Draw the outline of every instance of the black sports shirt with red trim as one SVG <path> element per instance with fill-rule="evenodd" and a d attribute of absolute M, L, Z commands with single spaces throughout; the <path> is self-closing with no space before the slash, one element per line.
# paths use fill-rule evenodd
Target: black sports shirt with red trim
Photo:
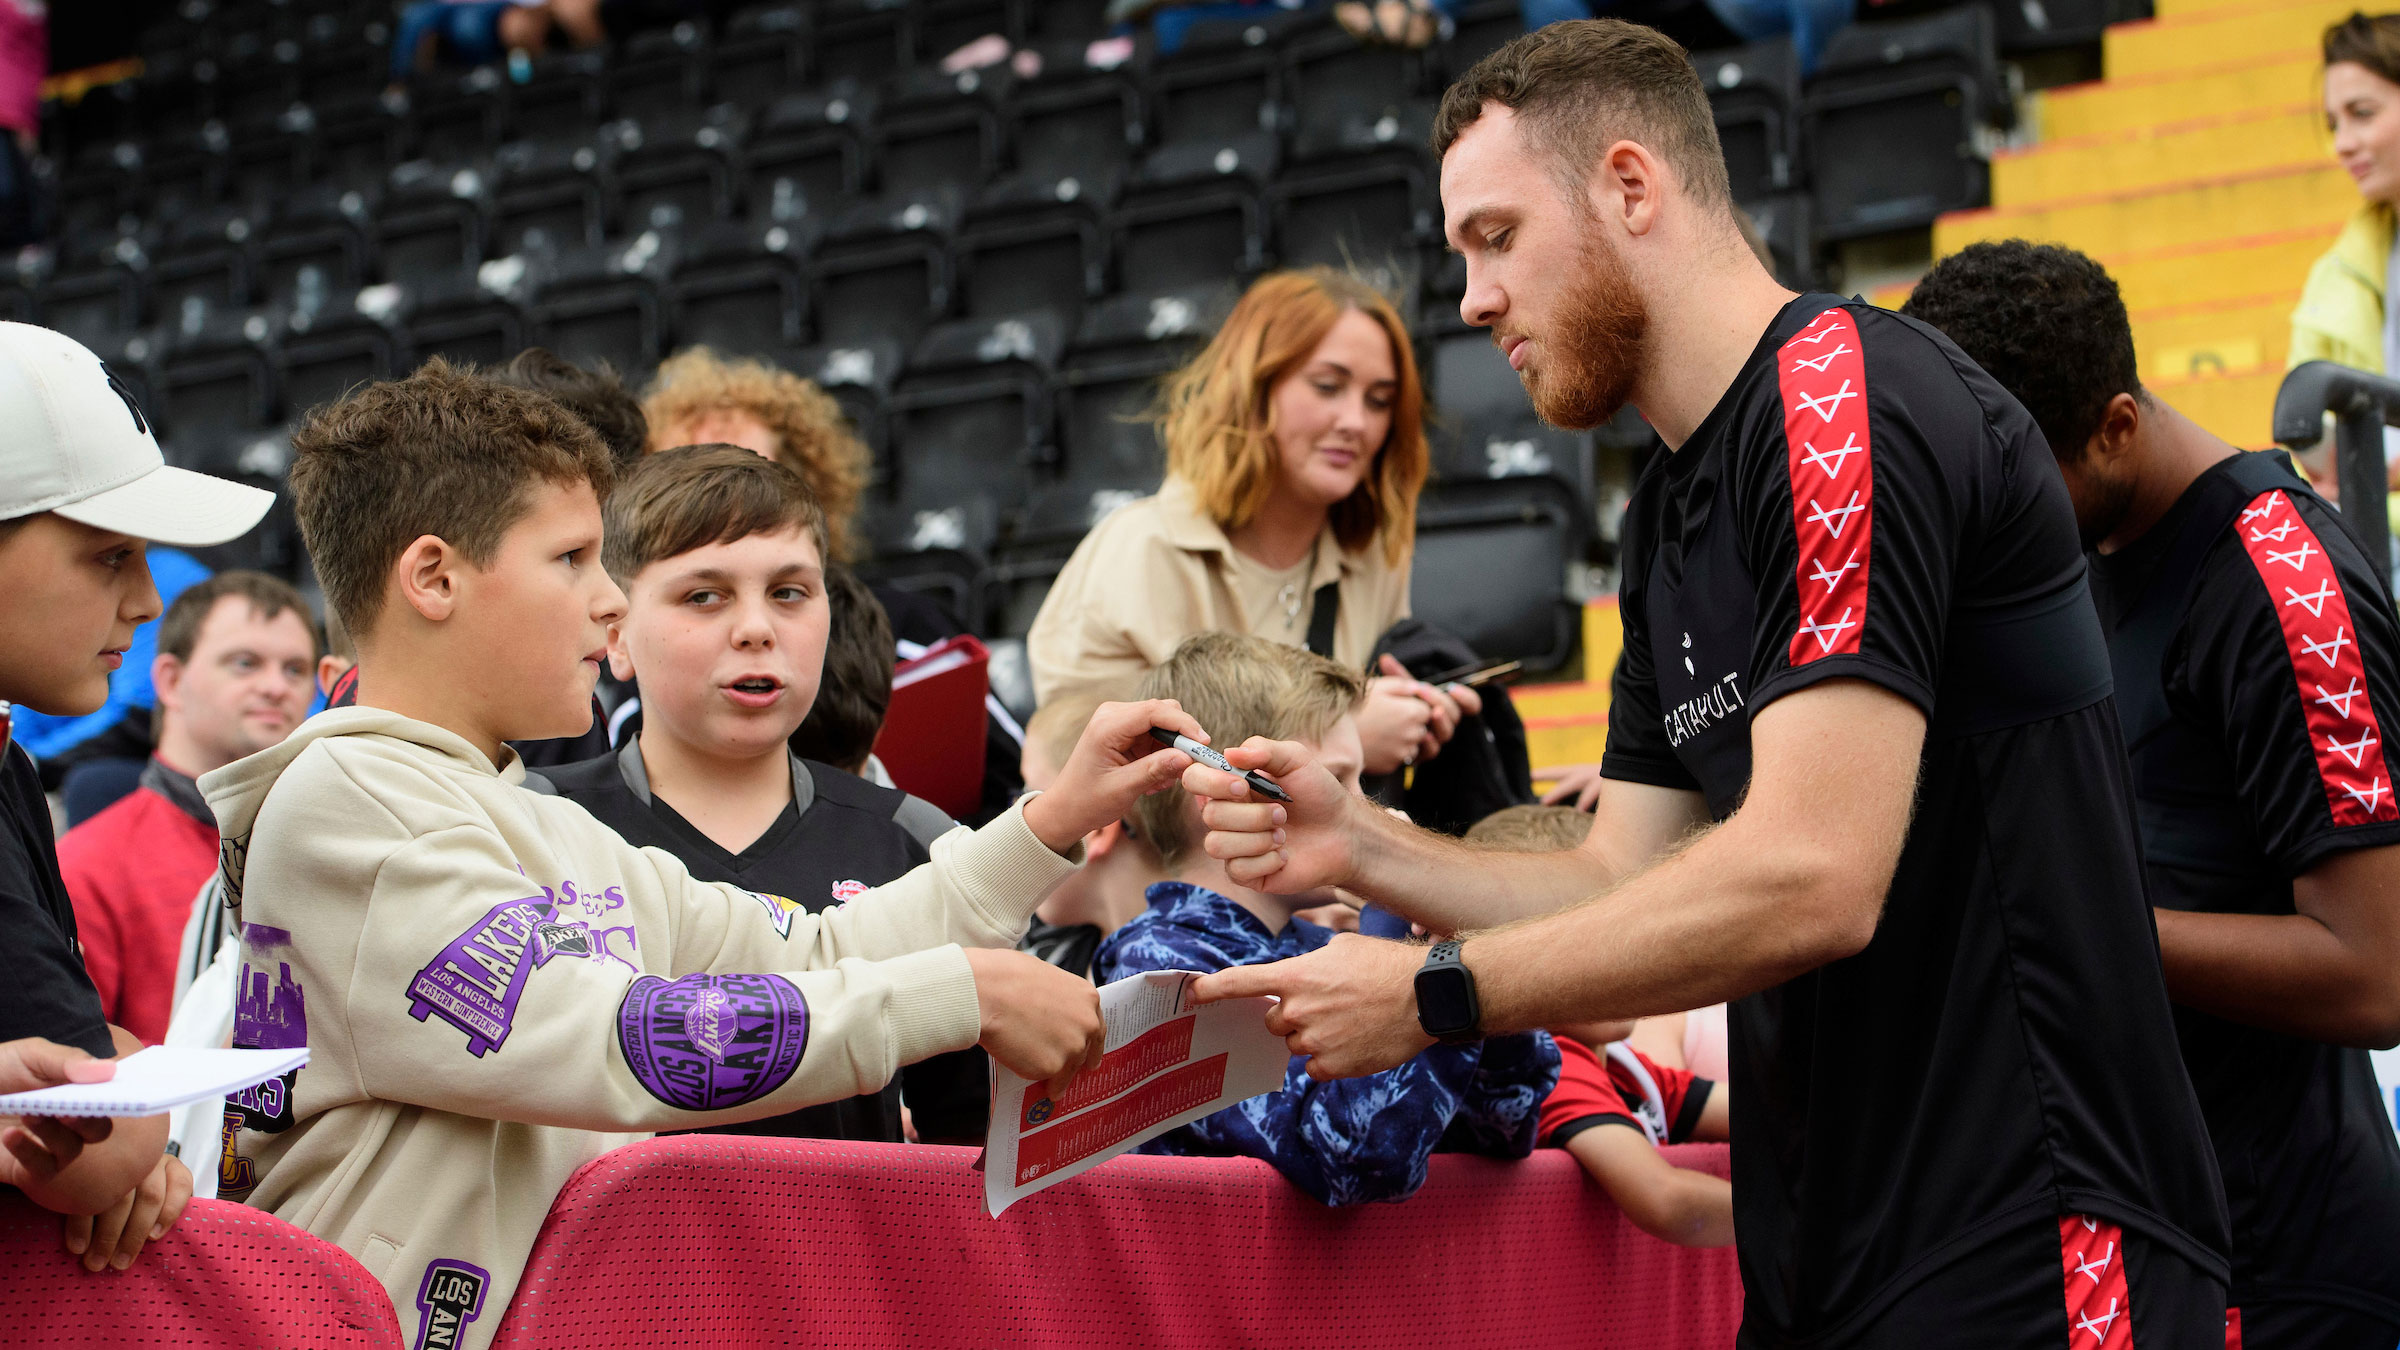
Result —
<path fill-rule="evenodd" d="M 1744 1345 L 1827 1344 L 1865 1327 L 1930 1275 L 1963 1262 L 2007 1260 L 2001 1238 L 2078 1213 L 2137 1228 L 2222 1278 L 2226 1228 L 2215 1165 L 2179 1055 L 2143 887 L 2128 773 L 2070 505 L 2039 430 L 2015 400 L 1930 327 L 1857 303 L 1808 294 L 1784 308 L 1727 392 L 1683 447 L 1655 457 L 1627 509 L 1621 606 L 1626 631 L 1602 773 L 1613 778 L 1700 791 L 1719 818 L 1737 808 L 1750 778 L 1749 719 L 1770 702 L 1830 678 L 1861 679 L 1901 695 L 1928 715 L 1916 807 L 1877 931 L 1863 951 L 1736 1002 L 1730 1009 L 1735 1210 L 1746 1296 Z"/>
<path fill-rule="evenodd" d="M 2385 734 L 2400 711 L 2400 628 L 2388 591 L 2329 505 L 2297 480 L 2253 494 L 2208 548 L 2183 597 L 2146 595 L 2185 529 L 2212 527 L 2192 514 L 2233 460 L 2205 474 L 2140 541 L 2094 562 L 2098 596 L 2111 628 L 2138 604 L 2170 603 L 2181 611 L 2157 658 L 2170 735 L 2138 742 L 2133 749 L 2154 902 L 2206 913 L 2294 914 L 2294 879 L 2342 851 L 2400 844 L 2400 814 Z M 2366 1052 L 2267 1031 L 2178 1007 L 2181 1047 L 2217 1148 L 2233 1228 L 2233 1302 L 2331 1304 L 2400 1321 L 2400 1155 Z"/>

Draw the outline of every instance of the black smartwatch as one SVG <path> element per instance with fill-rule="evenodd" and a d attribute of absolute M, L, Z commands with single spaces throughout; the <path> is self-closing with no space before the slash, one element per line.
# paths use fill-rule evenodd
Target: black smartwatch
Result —
<path fill-rule="evenodd" d="M 1454 1044 L 1482 1040 L 1480 1009 L 1473 976 L 1460 959 L 1460 943 L 1454 939 L 1433 944 L 1414 982 L 1420 1027 L 1439 1042 Z"/>

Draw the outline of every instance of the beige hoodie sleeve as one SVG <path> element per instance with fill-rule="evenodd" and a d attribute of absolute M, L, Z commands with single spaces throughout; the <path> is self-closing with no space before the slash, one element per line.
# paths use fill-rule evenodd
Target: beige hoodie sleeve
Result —
<path fill-rule="evenodd" d="M 1073 865 L 1039 844 L 1014 811 L 979 832 L 959 830 L 935 842 L 932 862 L 839 908 L 812 916 L 785 900 L 693 880 L 669 854 L 628 846 L 571 803 L 524 795 L 538 806 L 541 842 L 562 844 L 577 876 L 614 885 L 542 884 L 542 850 L 511 849 L 506 826 L 457 825 L 413 838 L 389 854 L 376 873 L 347 1009 L 360 1054 L 360 1083 L 369 1096 L 493 1119 L 598 1130 L 653 1130 L 752 1119 L 879 1089 L 902 1064 L 974 1043 L 980 1030 L 973 978 L 960 946 L 1011 943 L 1033 906 Z"/>

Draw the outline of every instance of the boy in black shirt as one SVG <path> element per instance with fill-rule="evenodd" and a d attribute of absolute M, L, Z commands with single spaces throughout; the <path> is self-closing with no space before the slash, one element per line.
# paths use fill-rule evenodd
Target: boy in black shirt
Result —
<path fill-rule="evenodd" d="M 1207 976 L 1198 996 L 1281 995 L 1267 1022 L 1327 1076 L 1373 1072 L 1438 1040 L 1566 1021 L 1636 1017 L 1730 1000 L 1734 1199 L 1746 1347 L 2188 1348 L 2223 1343 L 2224 1202 L 2160 976 L 2104 642 L 2091 609 L 2070 506 L 2037 428 L 2017 403 L 1933 330 L 1859 303 L 1783 291 L 1741 241 L 1706 95 L 1685 53 L 1651 29 L 1595 19 L 1553 24 L 1507 44 L 1449 89 L 1436 124 L 1447 238 L 1467 259 L 1462 317 L 1491 329 L 1546 420 L 1589 428 L 1631 401 L 1664 440 L 1627 510 L 1621 604 L 1626 629 L 1592 834 L 1571 854 L 1483 854 L 1348 805 L 1299 747 L 1253 743 L 1226 758 L 1275 776 L 1292 803 L 1248 801 L 1238 778 L 1194 766 L 1185 785 L 1210 796 L 1208 849 L 1253 888 L 1341 885 L 1459 942 L 1339 941 L 1297 960 Z"/>
<path fill-rule="evenodd" d="M 6 706 L 18 703 L 49 714 L 80 715 L 100 709 L 135 629 L 161 612 L 145 559 L 145 540 L 191 547 L 223 543 L 251 529 L 273 501 L 269 493 L 166 466 L 148 423 L 125 388 L 90 351 L 60 334 L 23 324 L 0 323 L 0 484 L 0 576 L 8 580 L 0 608 L 0 943 L 11 964 L 0 984 L 0 1042 L 40 1040 L 106 1059 L 141 1048 L 132 1034 L 107 1024 L 78 948 L 74 914 L 57 865 L 51 820 L 32 760 L 6 733 Z M 144 1244 L 175 1223 L 190 1195 L 190 1176 L 181 1163 L 165 1154 L 166 1116 L 113 1121 L 0 1116 L 0 1185 L 16 1187 L 44 1208 L 68 1215 L 66 1242 L 89 1269 L 125 1268 Z M 55 1066 L 68 1057 L 41 1050 L 32 1059 Z"/>
<path fill-rule="evenodd" d="M 804 480 L 781 465 L 734 446 L 686 447 L 649 456 L 628 472 L 608 502 L 603 560 L 628 595 L 627 617 L 612 630 L 609 661 L 618 680 L 641 679 L 639 724 L 616 751 L 527 778 L 530 785 L 571 798 L 629 841 L 673 853 L 698 879 L 743 885 L 812 913 L 842 903 L 929 860 L 931 843 L 955 824 L 930 804 L 793 753 L 786 745 L 817 699 L 830 651 L 873 642 L 874 621 L 851 606 L 828 605 L 823 518 Z M 899 1142 L 904 1094 L 920 1139 L 931 1142 L 978 1141 L 984 1131 L 988 1080 L 983 1052 L 969 1049 L 911 1065 L 881 1092 L 726 1128 L 724 1132 Z M 888 662 L 888 636 L 872 658 Z"/>
<path fill-rule="evenodd" d="M 1919 284 L 1903 312 L 1938 326 L 2026 406 L 2040 424 L 2071 492 L 2109 637 L 2167 983 L 2184 1054 L 2219 1156 L 2234 1236 L 2228 1345 L 2253 1350 L 2388 1350 L 2400 1337 L 2400 1153 L 2365 1051 L 2400 1042 L 2400 815 L 2380 719 L 2400 710 L 2400 628 L 2380 569 L 2370 565 L 2333 509 L 2293 474 L 2280 452 L 2246 455 L 2183 417 L 2140 385 L 2129 323 L 2116 286 L 2099 263 L 2069 250 L 2013 241 L 1975 245 L 1946 260 Z"/>

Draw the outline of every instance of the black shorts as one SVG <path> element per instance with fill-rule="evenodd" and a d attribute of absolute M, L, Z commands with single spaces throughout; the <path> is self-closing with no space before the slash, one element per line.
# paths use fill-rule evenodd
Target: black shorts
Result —
<path fill-rule="evenodd" d="M 1981 1247 L 1916 1284 L 1864 1328 L 1822 1343 L 1825 1350 L 1925 1350 L 2217 1350 L 2225 1345 L 2226 1285 L 2175 1248 L 2108 1222 L 2072 1217 L 2027 1225 Z"/>
<path fill-rule="evenodd" d="M 2400 1324 L 2360 1310 L 2329 1304 L 2285 1301 L 2249 1303 L 2229 1312 L 2225 1350 L 2391 1350 L 2400 1345 Z"/>

